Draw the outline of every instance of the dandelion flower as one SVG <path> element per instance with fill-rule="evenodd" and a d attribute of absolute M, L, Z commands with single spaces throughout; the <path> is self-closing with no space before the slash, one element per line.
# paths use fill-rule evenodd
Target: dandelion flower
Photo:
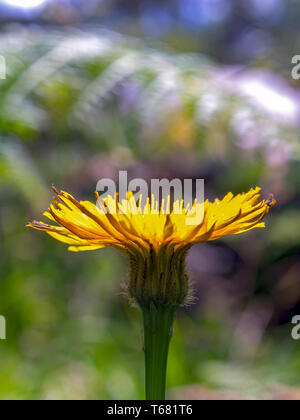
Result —
<path fill-rule="evenodd" d="M 212 241 L 228 235 L 242 233 L 257 227 L 265 227 L 263 220 L 276 201 L 271 195 L 266 201 L 260 198 L 260 188 L 256 187 L 248 192 L 236 195 L 229 193 L 221 200 L 216 199 L 212 202 L 207 200 L 203 203 L 195 202 L 192 207 L 184 207 L 183 202 L 176 202 L 170 205 L 170 197 L 159 205 L 158 202 L 147 200 L 146 204 L 142 204 L 141 196 L 137 203 L 132 191 L 127 193 L 127 198 L 119 202 L 118 197 L 109 196 L 102 201 L 96 192 L 98 205 L 88 201 L 78 201 L 71 195 L 63 191 L 59 192 L 54 188 L 55 195 L 54 202 L 44 214 L 53 224 L 36 221 L 30 222 L 27 226 L 47 233 L 54 238 L 69 245 L 69 250 L 74 252 L 100 249 L 109 246 L 114 247 L 130 257 L 130 271 L 131 269 L 128 291 L 130 297 L 138 303 L 142 309 L 144 318 L 146 358 L 146 389 L 150 390 L 147 395 L 148 398 L 159 399 L 164 397 L 165 367 L 171 328 L 174 314 L 179 305 L 184 304 L 188 296 L 189 290 L 185 264 L 185 258 L 189 249 L 196 243 Z M 203 218 L 199 224 L 187 224 L 187 218 L 194 216 L 198 210 L 202 210 Z"/>
<path fill-rule="evenodd" d="M 160 284 L 164 286 L 160 289 L 156 289 L 156 296 L 152 296 L 153 300 L 158 299 L 159 303 L 163 303 L 168 299 L 165 295 L 169 277 L 176 273 L 176 275 L 184 274 L 184 257 L 191 246 L 197 243 L 215 240 L 227 235 L 243 233 L 256 227 L 265 227 L 263 220 L 275 202 L 272 196 L 267 200 L 260 200 L 260 188 L 251 189 L 249 192 L 236 195 L 229 193 L 221 200 L 217 199 L 212 202 L 206 201 L 201 204 L 195 202 L 191 210 L 183 208 L 183 203 L 175 202 L 171 211 L 169 202 L 161 204 L 158 210 L 158 203 L 151 207 L 149 198 L 145 206 L 141 205 L 142 199 L 137 203 L 132 191 L 127 193 L 127 199 L 119 203 L 117 197 L 107 197 L 100 206 L 88 201 L 78 201 L 71 195 L 63 191 L 59 192 L 53 187 L 55 193 L 54 202 L 44 214 L 49 219 L 57 225 L 34 221 L 26 225 L 32 228 L 44 231 L 54 238 L 69 245 L 69 250 L 73 252 L 99 249 L 107 246 L 111 246 L 118 249 L 129 256 L 131 261 L 132 274 L 137 276 L 130 289 L 133 297 L 140 301 L 143 297 L 143 293 L 135 289 L 141 281 L 140 277 L 145 278 L 153 275 L 152 270 L 158 270 Z M 201 225 L 186 225 L 187 217 L 193 215 L 196 211 L 197 206 L 204 206 L 204 215 Z M 183 287 L 183 294 L 173 288 L 174 299 L 173 304 L 182 304 L 186 295 L 186 287 Z M 147 285 L 154 290 L 151 280 L 146 279 L 151 282 Z M 175 280 L 173 278 L 169 280 L 173 284 Z M 145 290 L 147 300 L 149 293 Z M 178 211 L 181 205 L 182 211 Z M 98 200 L 99 195 L 95 193 Z"/>

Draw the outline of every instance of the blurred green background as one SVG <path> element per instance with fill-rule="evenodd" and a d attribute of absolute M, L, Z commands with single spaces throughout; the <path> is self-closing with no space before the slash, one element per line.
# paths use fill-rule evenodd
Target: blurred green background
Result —
<path fill-rule="evenodd" d="M 195 291 L 195 303 L 179 311 L 170 351 L 167 385 L 169 398 L 217 399 L 221 398 L 300 399 L 300 342 L 291 338 L 292 316 L 300 314 L 300 205 L 299 82 L 291 77 L 291 57 L 299 52 L 300 28 L 298 24 L 300 8 L 296 1 L 270 0 L 262 2 L 225 0 L 115 1 L 49 1 L 37 6 L 33 0 L 25 0 L 22 8 L 12 6 L 10 1 L 0 1 L 0 54 L 6 60 L 6 78 L 0 81 L 0 312 L 7 320 L 7 340 L 0 340 L 0 399 L 143 399 L 144 383 L 141 321 L 138 309 L 130 306 L 119 285 L 128 278 L 127 260 L 113 249 L 77 254 L 69 253 L 64 245 L 43 234 L 25 229 L 28 220 L 39 219 L 52 199 L 51 184 L 74 194 L 78 199 L 93 199 L 97 181 L 105 177 L 117 179 L 119 170 L 128 170 L 130 178 L 204 178 L 206 198 L 222 197 L 229 191 L 239 193 L 259 184 L 263 189 L 263 196 L 274 193 L 278 203 L 266 220 L 267 228 L 195 246 L 188 256 L 188 267 Z"/>

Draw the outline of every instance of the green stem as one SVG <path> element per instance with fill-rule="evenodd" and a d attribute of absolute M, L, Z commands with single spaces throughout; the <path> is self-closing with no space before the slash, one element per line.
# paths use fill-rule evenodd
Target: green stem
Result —
<path fill-rule="evenodd" d="M 172 334 L 172 329 L 175 312 L 177 308 L 173 307 L 162 306 L 156 307 L 153 305 L 142 308 L 143 315 L 144 331 L 145 370 L 146 400 L 165 400 L 166 373 L 169 344 Z"/>

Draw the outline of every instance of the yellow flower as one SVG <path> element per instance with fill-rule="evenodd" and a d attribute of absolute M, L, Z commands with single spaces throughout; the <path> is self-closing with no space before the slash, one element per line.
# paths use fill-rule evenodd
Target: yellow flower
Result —
<path fill-rule="evenodd" d="M 186 215 L 192 215 L 200 204 L 195 203 L 192 210 L 183 209 L 180 215 L 175 213 L 180 204 L 176 202 L 171 212 L 167 212 L 166 206 L 161 206 L 160 211 L 152 214 L 149 202 L 142 208 L 140 199 L 137 206 L 132 192 L 127 192 L 127 199 L 120 204 L 113 197 L 108 197 L 105 203 L 108 209 L 120 209 L 115 214 L 111 214 L 103 209 L 88 201 L 79 202 L 71 195 L 61 190 L 60 195 L 54 187 L 57 198 L 44 215 L 52 221 L 57 222 L 59 227 L 36 221 L 31 222 L 27 226 L 39 230 L 43 230 L 56 239 L 70 245 L 69 251 L 91 250 L 111 246 L 124 250 L 130 254 L 142 248 L 148 249 L 152 246 L 158 248 L 164 244 L 172 244 L 181 246 L 201 242 L 211 241 L 230 234 L 236 234 L 244 232 L 256 227 L 264 227 L 262 220 L 275 203 L 274 197 L 261 201 L 258 187 L 246 193 L 235 195 L 228 193 L 221 201 L 216 198 L 214 202 L 204 201 L 204 218 L 202 224 L 198 226 L 190 226 L 186 224 Z"/>
<path fill-rule="evenodd" d="M 236 195 L 229 193 L 221 200 L 215 199 L 213 203 L 206 200 L 203 204 L 195 202 L 192 208 L 184 208 L 183 203 L 175 202 L 170 212 L 170 197 L 167 203 L 162 202 L 160 207 L 157 202 L 152 208 L 148 198 L 146 205 L 142 206 L 141 198 L 137 204 L 132 192 L 127 192 L 127 199 L 119 203 L 118 198 L 108 197 L 98 206 L 88 201 L 78 201 L 71 195 L 63 191 L 59 192 L 53 188 L 56 195 L 54 202 L 44 214 L 48 218 L 59 225 L 52 225 L 36 221 L 31 222 L 27 226 L 35 229 L 44 231 L 56 239 L 69 245 L 69 251 L 93 250 L 109 246 L 114 247 L 130 256 L 131 264 L 131 280 L 129 286 L 130 295 L 138 301 L 143 302 L 149 298 L 163 303 L 168 301 L 175 305 L 183 302 L 186 297 L 188 288 L 185 270 L 185 256 L 190 247 L 196 243 L 215 240 L 227 235 L 245 232 L 256 227 L 264 227 L 263 219 L 276 202 L 272 196 L 267 200 L 260 200 L 260 188 L 256 187 L 248 192 Z M 186 223 L 187 218 L 195 215 L 197 210 L 203 209 L 204 215 L 202 223 L 198 225 L 190 225 Z"/>

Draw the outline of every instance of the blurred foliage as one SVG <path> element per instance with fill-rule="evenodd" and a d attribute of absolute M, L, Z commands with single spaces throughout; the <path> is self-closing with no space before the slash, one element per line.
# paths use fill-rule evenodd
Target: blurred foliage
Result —
<path fill-rule="evenodd" d="M 126 281 L 128 267 L 125 259 L 111 249 L 75 255 L 67 252 L 66 247 L 41 234 L 25 230 L 24 226 L 29 219 L 38 218 L 51 199 L 48 188 L 53 183 L 83 199 L 92 198 L 98 179 L 108 177 L 117 178 L 119 170 L 128 169 L 130 177 L 157 178 L 204 178 L 207 198 L 221 196 L 229 191 L 242 192 L 256 185 L 262 186 L 264 196 L 273 191 L 279 203 L 267 220 L 267 228 L 214 243 L 198 245 L 190 253 L 188 263 L 195 290 L 195 304 L 180 310 L 171 347 L 168 374 L 169 389 L 199 383 L 208 388 L 242 392 L 250 398 L 267 397 L 269 387 L 278 384 L 299 387 L 300 363 L 300 343 L 291 339 L 291 317 L 300 312 L 300 284 L 299 235 L 300 213 L 299 124 L 293 90 L 280 74 L 271 74 L 270 69 L 261 67 L 264 78 L 255 69 L 221 66 L 201 54 L 175 53 L 162 46 L 150 47 L 138 40 L 104 30 L 86 31 L 25 28 L 17 31 L 7 30 L 0 35 L 1 53 L 7 60 L 7 79 L 0 81 L 0 231 L 0 313 L 7 318 L 7 341 L 0 341 L 0 398 L 5 399 L 103 399 L 143 398 L 143 368 L 142 337 L 139 311 L 130 306 L 121 292 L 120 282 Z M 261 84 L 253 85 L 259 79 Z"/>

